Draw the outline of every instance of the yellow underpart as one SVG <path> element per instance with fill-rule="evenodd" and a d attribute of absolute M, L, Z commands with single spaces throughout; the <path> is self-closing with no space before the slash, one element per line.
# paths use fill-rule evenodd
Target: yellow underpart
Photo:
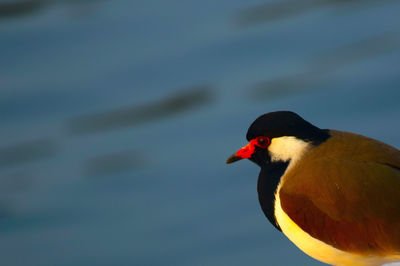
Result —
<path fill-rule="evenodd" d="M 392 262 L 400 259 L 399 255 L 387 257 L 364 256 L 342 251 L 331 246 L 319 240 L 314 238 L 304 231 L 290 219 L 290 217 L 282 210 L 279 195 L 279 191 L 280 187 L 278 187 L 275 203 L 275 217 L 283 233 L 300 249 L 305 253 L 315 259 L 328 264 L 335 265 L 343 265 L 362 266 L 366 265 L 370 266 L 375 265 L 381 265 L 385 263 Z"/>

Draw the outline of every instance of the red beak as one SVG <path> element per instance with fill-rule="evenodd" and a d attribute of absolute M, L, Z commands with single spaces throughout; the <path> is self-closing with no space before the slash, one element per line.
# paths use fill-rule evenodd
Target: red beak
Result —
<path fill-rule="evenodd" d="M 248 144 L 240 149 L 234 154 L 229 157 L 226 162 L 228 164 L 238 161 L 242 159 L 247 159 L 251 157 L 255 150 L 255 144 L 256 140 L 251 140 Z"/>

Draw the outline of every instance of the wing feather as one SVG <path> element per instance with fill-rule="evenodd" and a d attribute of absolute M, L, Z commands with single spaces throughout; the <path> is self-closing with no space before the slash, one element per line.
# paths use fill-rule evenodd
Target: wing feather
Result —
<path fill-rule="evenodd" d="M 327 142 L 308 152 L 302 162 L 291 169 L 284 177 L 279 194 L 282 208 L 295 223 L 312 236 L 341 250 L 359 253 L 378 254 L 392 254 L 400 251 L 400 152 L 394 148 L 380 142 L 350 133 L 332 131 L 332 136 Z"/>

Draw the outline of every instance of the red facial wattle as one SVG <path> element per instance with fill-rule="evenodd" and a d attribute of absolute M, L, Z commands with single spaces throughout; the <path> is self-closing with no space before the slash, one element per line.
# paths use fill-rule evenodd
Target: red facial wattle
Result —
<path fill-rule="evenodd" d="M 236 152 L 235 155 L 242 158 L 243 159 L 250 158 L 253 153 L 254 153 L 255 149 L 255 145 L 256 139 L 254 139 L 250 141 L 249 144 L 243 147 Z"/>
<path fill-rule="evenodd" d="M 265 149 L 270 145 L 270 140 L 268 137 L 262 136 L 257 137 L 257 138 L 250 140 L 249 144 L 245 146 L 240 149 L 233 155 L 229 158 L 228 157 L 227 163 L 231 163 L 238 160 L 251 158 L 252 154 L 256 151 L 256 146 Z"/>

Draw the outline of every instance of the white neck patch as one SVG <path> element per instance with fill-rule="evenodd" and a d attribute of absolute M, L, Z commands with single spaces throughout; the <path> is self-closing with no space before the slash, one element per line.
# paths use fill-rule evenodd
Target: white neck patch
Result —
<path fill-rule="evenodd" d="M 272 162 L 281 161 L 286 162 L 290 160 L 293 166 L 294 162 L 301 158 L 304 153 L 310 148 L 311 144 L 292 136 L 283 136 L 285 137 L 274 138 L 271 140 L 271 144 L 268 148 L 271 158 Z"/>

